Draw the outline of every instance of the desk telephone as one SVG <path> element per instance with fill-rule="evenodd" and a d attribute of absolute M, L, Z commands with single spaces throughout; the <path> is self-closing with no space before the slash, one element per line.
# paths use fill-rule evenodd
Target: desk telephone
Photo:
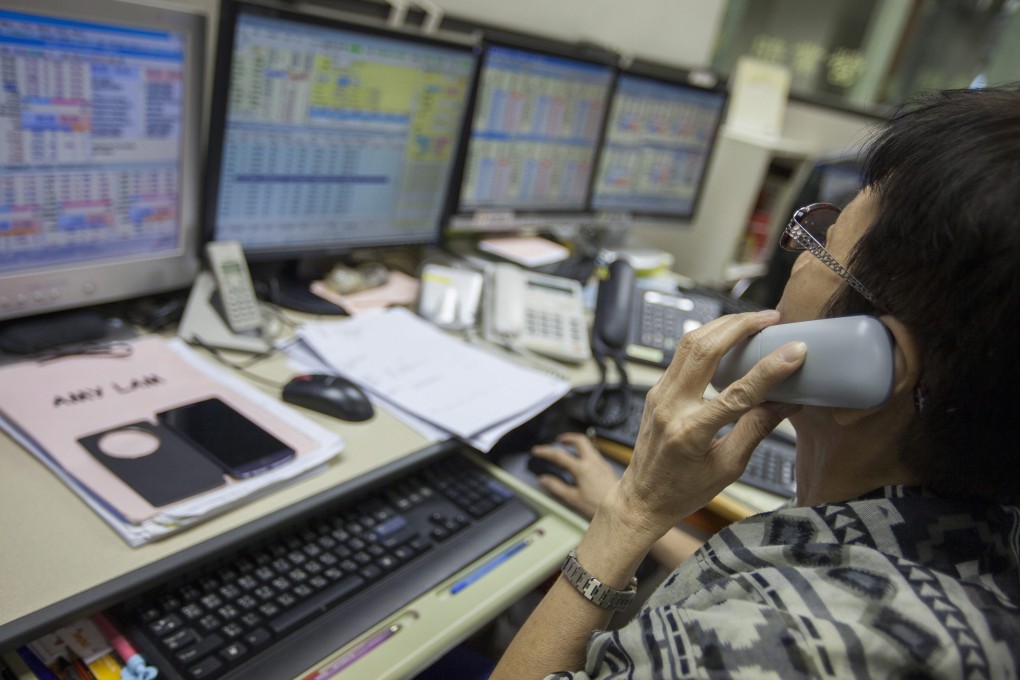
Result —
<path fill-rule="evenodd" d="M 695 293 L 668 292 L 639 288 L 636 284 L 636 276 L 619 265 L 610 267 L 609 277 L 603 282 L 605 290 L 600 285 L 600 300 L 605 293 L 602 312 L 597 310 L 593 342 L 608 342 L 614 349 L 623 351 L 629 360 L 665 367 L 671 362 L 675 348 L 683 334 L 723 314 L 722 304 L 719 300 Z M 608 340 L 607 333 L 613 337 Z M 609 332 L 610 324 L 614 329 Z"/>
<path fill-rule="evenodd" d="M 513 265 L 500 263 L 494 266 L 488 274 L 485 290 L 483 332 L 486 340 L 515 349 L 534 352 L 567 362 L 580 363 L 591 357 L 581 287 L 579 282 L 561 277 L 524 270 Z"/>
<path fill-rule="evenodd" d="M 667 367 L 672 360 L 675 349 L 682 335 L 722 315 L 722 304 L 718 300 L 692 293 L 678 293 L 635 289 L 633 296 L 629 338 L 626 350 L 629 359 L 662 367 Z"/>
<path fill-rule="evenodd" d="M 177 334 L 186 340 L 197 341 L 214 347 L 255 352 L 268 352 L 269 344 L 263 337 L 263 318 L 246 260 L 240 243 L 235 241 L 212 241 L 206 244 L 205 251 L 210 271 L 200 272 L 192 288 Z"/>

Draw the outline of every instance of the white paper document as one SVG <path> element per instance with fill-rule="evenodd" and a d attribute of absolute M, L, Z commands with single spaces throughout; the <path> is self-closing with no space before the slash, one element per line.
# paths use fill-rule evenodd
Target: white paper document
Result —
<path fill-rule="evenodd" d="M 561 398 L 571 388 L 568 382 L 540 371 L 523 366 L 451 336 L 405 309 L 395 308 L 384 313 L 359 317 L 348 320 L 305 324 L 298 333 L 311 349 L 337 371 L 384 401 L 484 450 L 491 448 L 499 437 Z"/>

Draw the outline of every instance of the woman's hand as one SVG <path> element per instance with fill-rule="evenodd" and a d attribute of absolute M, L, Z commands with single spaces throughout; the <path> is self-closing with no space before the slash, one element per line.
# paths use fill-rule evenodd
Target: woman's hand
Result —
<path fill-rule="evenodd" d="M 564 469 L 574 477 L 575 485 L 569 485 L 553 475 L 540 475 L 539 480 L 540 484 L 555 497 L 572 507 L 588 519 L 594 515 L 595 510 L 618 480 L 619 475 L 609 462 L 605 459 L 586 435 L 569 431 L 558 436 L 556 440 L 559 445 L 553 444 L 538 445 L 532 448 L 532 452 L 535 456 L 546 460 Z M 571 447 L 576 451 L 576 455 L 568 450 L 563 447 Z"/>
<path fill-rule="evenodd" d="M 637 540 L 651 543 L 691 513 L 707 504 L 714 496 L 739 477 L 756 445 L 777 425 L 800 407 L 761 402 L 769 389 L 796 371 L 802 364 L 807 347 L 802 343 L 788 343 L 761 360 L 748 374 L 730 385 L 714 399 L 706 400 L 703 396 L 722 356 L 741 341 L 778 321 L 778 312 L 768 311 L 721 317 L 685 335 L 664 375 L 648 393 L 633 456 L 619 484 L 611 489 L 602 508 L 633 531 Z M 721 439 L 713 439 L 724 425 L 736 421 L 736 426 Z"/>

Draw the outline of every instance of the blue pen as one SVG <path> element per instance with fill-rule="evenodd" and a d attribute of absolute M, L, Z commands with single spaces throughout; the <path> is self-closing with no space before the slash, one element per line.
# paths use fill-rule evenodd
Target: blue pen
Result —
<path fill-rule="evenodd" d="M 48 668 L 43 663 L 28 646 L 23 646 L 16 649 L 18 654 L 32 673 L 33 673 L 41 680 L 58 680 L 58 676 Z"/>
<path fill-rule="evenodd" d="M 528 538 L 517 543 L 468 574 L 451 588 L 450 592 L 455 595 L 474 583 L 532 543 L 532 539 Z"/>

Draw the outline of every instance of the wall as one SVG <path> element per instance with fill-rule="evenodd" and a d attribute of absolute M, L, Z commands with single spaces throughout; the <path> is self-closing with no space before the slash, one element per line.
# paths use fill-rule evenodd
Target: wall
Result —
<path fill-rule="evenodd" d="M 689 68 L 710 66 L 715 38 L 726 7 L 726 0 L 549 0 L 513 0 L 509 2 L 497 2 L 493 0 L 434 0 L 436 4 L 449 16 L 483 24 L 492 25 L 562 40 L 588 40 L 619 51 L 625 55 L 641 57 Z M 173 0 L 182 4 L 202 9 L 210 18 L 210 35 L 215 37 L 219 0 Z"/>
<path fill-rule="evenodd" d="M 725 0 L 516 0 L 498 3 L 493 0 L 435 0 L 447 14 L 475 21 L 559 39 L 592 41 L 617 50 L 622 53 L 686 67 L 706 67 L 710 65 L 716 35 L 726 7 Z"/>

